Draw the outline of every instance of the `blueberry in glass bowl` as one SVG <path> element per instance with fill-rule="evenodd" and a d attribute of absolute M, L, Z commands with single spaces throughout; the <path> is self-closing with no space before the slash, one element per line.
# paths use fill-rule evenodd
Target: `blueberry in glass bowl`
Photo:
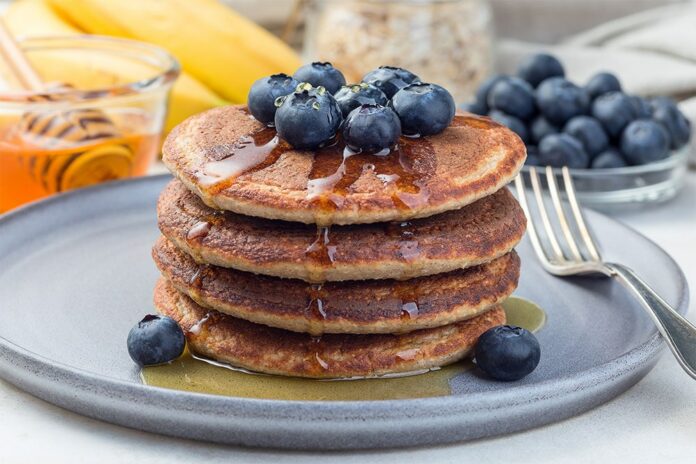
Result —
<path fill-rule="evenodd" d="M 525 59 L 515 77 L 497 74 L 484 81 L 472 101 L 459 107 L 466 111 L 487 115 L 517 133 L 526 144 L 528 157 L 521 174 L 527 177 L 532 169 L 550 172 L 557 177 L 557 183 L 562 183 L 561 166 L 567 166 L 574 183 L 578 199 L 584 206 L 607 211 L 621 210 L 665 201 L 675 196 L 685 184 L 692 125 L 672 99 L 664 97 L 649 98 L 631 94 L 621 83 L 618 76 L 610 71 L 598 72 L 581 86 L 565 75 L 562 64 L 544 53 Z M 532 108 L 528 104 L 530 87 L 534 98 Z M 541 181 L 545 183 L 546 172 L 542 172 Z M 526 86 L 517 84 L 521 80 Z"/>

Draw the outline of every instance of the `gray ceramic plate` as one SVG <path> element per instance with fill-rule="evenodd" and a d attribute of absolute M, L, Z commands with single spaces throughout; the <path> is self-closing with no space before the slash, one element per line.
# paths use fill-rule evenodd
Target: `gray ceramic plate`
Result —
<path fill-rule="evenodd" d="M 137 429 L 190 438 L 245 445 L 290 448 L 333 449 L 396 447 L 445 443 L 512 432 L 567 418 L 605 402 L 633 385 L 652 368 L 663 345 L 650 320 L 616 283 L 601 279 L 560 280 L 543 273 L 525 242 L 518 248 L 524 264 L 518 295 L 534 300 L 547 310 L 548 323 L 538 335 L 543 351 L 540 367 L 520 383 L 498 383 L 478 377 L 472 370 L 453 380 L 451 396 L 422 399 L 369 402 L 300 402 L 244 399 L 188 393 L 143 386 L 124 346 L 130 326 L 151 310 L 151 292 L 158 274 L 150 259 L 150 247 L 158 234 L 155 222 L 155 201 L 168 178 L 163 176 L 101 186 L 48 199 L 0 218 L 0 376 L 34 395 L 78 413 Z M 667 254 L 642 236 L 604 216 L 588 211 L 586 217 L 600 239 L 606 257 L 631 266 L 683 313 L 687 309 L 688 290 L 681 271 Z"/>

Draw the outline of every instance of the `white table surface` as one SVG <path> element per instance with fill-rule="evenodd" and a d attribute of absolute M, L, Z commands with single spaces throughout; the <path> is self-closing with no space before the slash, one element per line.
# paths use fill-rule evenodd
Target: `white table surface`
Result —
<path fill-rule="evenodd" d="M 503 437 L 441 447 L 369 452 L 335 453 L 311 453 L 248 449 L 175 439 L 137 431 L 82 417 L 35 398 L 0 380 L 0 464 L 52 462 L 57 463 L 179 463 L 298 463 L 333 462 L 362 464 L 367 462 L 430 463 L 498 462 L 533 463 L 627 462 L 638 463 L 694 462 L 696 458 L 696 382 L 685 375 L 666 351 L 654 370 L 630 390 L 607 404 L 572 419 L 529 431 Z M 674 201 L 651 211 L 614 215 L 655 241 L 675 257 L 692 285 L 696 285 L 696 173 L 691 172 L 686 190 Z M 690 305 L 690 318 L 696 320 L 696 303 Z"/>

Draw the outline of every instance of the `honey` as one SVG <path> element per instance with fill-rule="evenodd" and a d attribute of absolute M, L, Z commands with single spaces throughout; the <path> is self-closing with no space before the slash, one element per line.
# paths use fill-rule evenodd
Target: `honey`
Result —
<path fill-rule="evenodd" d="M 237 397 L 283 400 L 341 401 L 407 399 L 450 395 L 452 391 L 451 383 L 454 378 L 463 375 L 475 365 L 469 359 L 439 369 L 366 379 L 316 380 L 259 374 L 201 358 L 186 352 L 183 356 L 169 364 L 144 368 L 141 373 L 142 381 L 148 385 L 185 391 Z M 511 297 L 504 304 L 508 324 L 521 326 L 535 333 L 543 327 L 546 317 L 544 311 L 537 305 L 527 300 Z M 321 354 L 321 337 L 314 337 L 313 349 L 307 353 L 317 371 L 328 367 Z M 395 354 L 406 361 L 416 356 L 417 350 L 408 349 Z M 208 320 L 203 320 L 200 324 L 205 324 Z"/>
<path fill-rule="evenodd" d="M 145 123 L 134 115 L 117 131 L 100 115 L 91 110 L 74 111 L 49 115 L 39 113 L 26 115 L 18 121 L 0 123 L 0 213 L 21 205 L 53 194 L 112 180 L 145 174 L 158 150 L 160 142 L 160 135 L 140 132 Z"/>

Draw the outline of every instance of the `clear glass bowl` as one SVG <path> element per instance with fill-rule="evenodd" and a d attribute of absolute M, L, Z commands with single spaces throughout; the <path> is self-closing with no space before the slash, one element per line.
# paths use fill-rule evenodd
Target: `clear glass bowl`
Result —
<path fill-rule="evenodd" d="M 95 36 L 33 38 L 21 41 L 20 45 L 45 83 L 45 89 L 40 91 L 21 91 L 10 85 L 0 91 L 0 213 L 25 203 L 53 194 L 106 181 L 145 174 L 159 152 L 162 131 L 167 109 L 169 91 L 179 72 L 179 63 L 163 49 L 135 41 Z M 0 68 L 0 74 L 8 71 Z"/>
<path fill-rule="evenodd" d="M 661 203 L 674 197 L 684 186 L 688 166 L 688 146 L 674 152 L 667 158 L 657 162 L 639 166 L 630 166 L 622 168 L 598 169 L 571 169 L 570 173 L 574 183 L 578 200 L 582 206 L 607 212 L 620 210 L 624 211 L 628 208 L 641 208 L 649 205 Z M 562 177 L 561 170 L 557 168 L 554 171 L 558 185 L 562 185 Z M 524 166 L 522 170 L 525 180 L 529 180 L 529 166 Z M 541 175 L 541 180 L 545 185 L 545 176 Z"/>

